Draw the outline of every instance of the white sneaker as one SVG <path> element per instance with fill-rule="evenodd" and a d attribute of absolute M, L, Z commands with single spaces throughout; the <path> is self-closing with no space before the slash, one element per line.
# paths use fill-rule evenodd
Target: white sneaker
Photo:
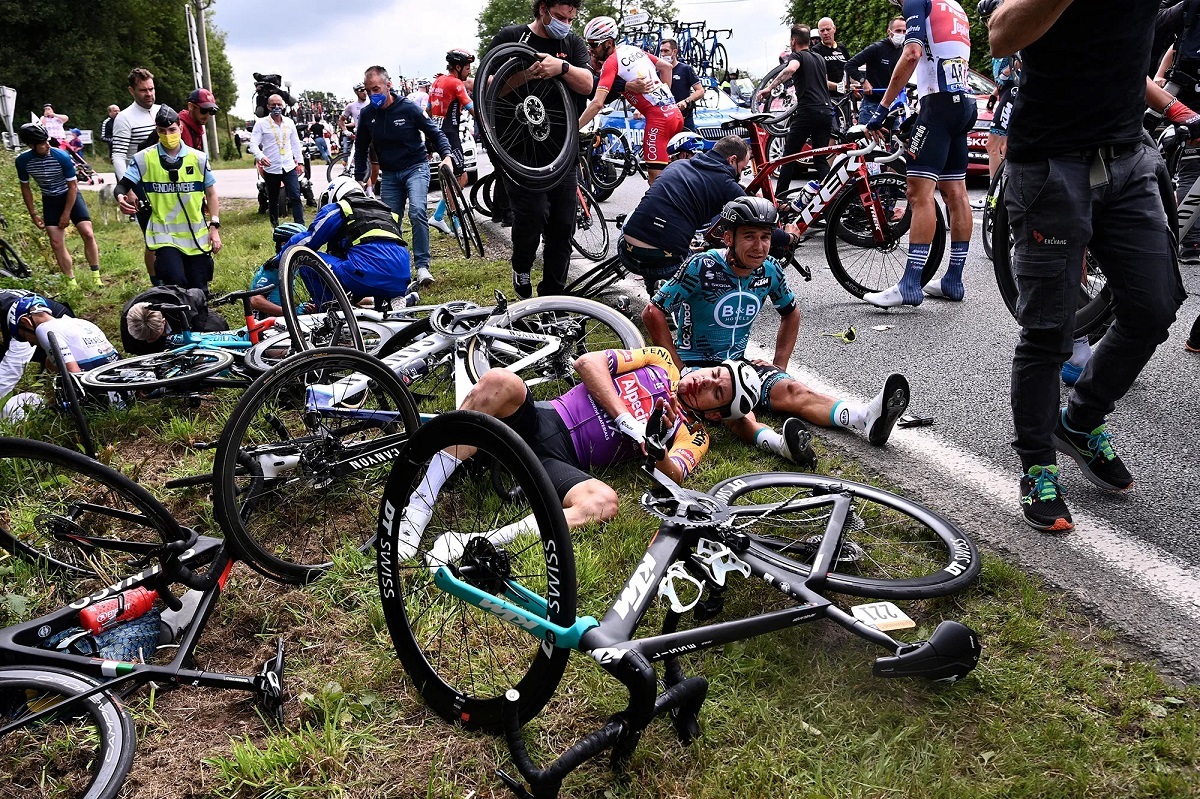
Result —
<path fill-rule="evenodd" d="M 881 446 L 886 443 L 897 420 L 904 412 L 909 404 L 910 392 L 908 381 L 903 375 L 893 374 L 888 377 L 882 390 L 868 404 L 867 432 L 869 442 L 875 446 Z"/>
<path fill-rule="evenodd" d="M 880 292 L 871 292 L 864 294 L 863 299 L 869 303 L 877 307 L 886 308 L 891 308 L 898 307 L 905 304 L 904 299 L 897 284 Z"/>
<path fill-rule="evenodd" d="M 446 235 L 453 235 L 453 230 L 445 221 L 440 219 L 430 218 L 428 221 L 429 227 L 437 230 Z"/>
<path fill-rule="evenodd" d="M 425 267 L 418 268 L 417 277 L 417 282 L 420 288 L 426 288 L 434 283 L 434 278 L 430 270 Z"/>

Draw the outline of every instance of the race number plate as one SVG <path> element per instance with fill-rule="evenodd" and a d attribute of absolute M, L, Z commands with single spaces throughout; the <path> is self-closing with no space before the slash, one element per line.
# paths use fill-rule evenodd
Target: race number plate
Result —
<path fill-rule="evenodd" d="M 914 621 L 893 603 L 886 601 L 882 601 L 855 606 L 851 609 L 855 618 L 872 627 L 881 631 L 887 631 L 912 628 L 916 626 Z"/>

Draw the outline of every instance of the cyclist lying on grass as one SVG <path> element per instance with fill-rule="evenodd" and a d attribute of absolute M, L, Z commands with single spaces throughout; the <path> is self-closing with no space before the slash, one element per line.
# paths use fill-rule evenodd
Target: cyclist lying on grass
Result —
<path fill-rule="evenodd" d="M 537 403 L 519 376 L 504 369 L 489 369 L 465 398 L 461 409 L 478 411 L 499 418 L 529 442 L 547 472 L 562 503 L 568 525 L 572 529 L 591 521 L 610 521 L 618 512 L 617 492 L 587 471 L 642 457 L 646 421 L 656 406 L 663 405 L 672 431 L 666 457 L 656 466 L 678 484 L 695 468 L 708 449 L 709 437 L 702 425 L 684 419 L 709 414 L 724 419 L 737 419 L 749 412 L 759 387 L 757 375 L 747 364 L 729 364 L 681 379 L 668 351 L 659 346 L 633 350 L 611 350 L 587 353 L 573 363 L 583 381 L 553 401 Z M 400 528 L 416 540 L 428 523 L 433 505 L 442 487 L 462 462 L 475 453 L 471 448 L 458 447 L 438 452 L 404 512 Z M 532 522 L 532 518 L 515 524 L 511 536 L 521 533 L 520 525 Z M 685 394 L 689 398 L 683 407 L 680 403 Z"/>
<path fill-rule="evenodd" d="M 781 266 L 768 255 L 779 218 L 775 206 L 763 197 L 741 197 L 727 203 L 721 213 L 725 248 L 703 251 L 686 262 L 674 278 L 660 288 L 641 316 L 652 341 L 668 351 L 682 374 L 711 373 L 714 365 L 734 358 L 742 364 L 752 325 L 768 298 L 781 316 L 773 362 L 754 362 L 762 390 L 754 395 L 753 407 L 792 417 L 784 423 L 781 434 L 758 422 L 751 412 L 725 423 L 741 439 L 800 464 L 796 453 L 807 454 L 807 434 L 799 418 L 820 426 L 846 427 L 866 433 L 873 446 L 885 444 L 895 422 L 908 406 L 909 393 L 908 381 L 900 374 L 889 375 L 881 392 L 868 403 L 853 403 L 818 393 L 786 374 L 801 319 Z M 678 328 L 673 340 L 666 314 L 674 314 Z"/>

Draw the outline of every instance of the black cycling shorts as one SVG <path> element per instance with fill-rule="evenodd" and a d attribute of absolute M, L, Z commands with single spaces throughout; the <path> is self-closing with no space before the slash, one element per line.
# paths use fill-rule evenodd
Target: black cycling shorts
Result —
<path fill-rule="evenodd" d="M 450 151 L 449 155 L 451 159 L 453 167 L 453 172 L 455 176 L 461 176 L 465 171 L 465 159 L 462 147 L 461 139 L 459 133 L 458 126 L 454 125 L 451 129 L 449 126 L 443 127 L 443 132 L 446 136 L 450 145 Z"/>
<path fill-rule="evenodd" d="M 500 419 L 523 439 L 528 442 L 548 475 L 561 503 L 570 490 L 593 477 L 581 468 L 576 456 L 569 429 L 550 403 L 534 401 L 528 390 L 521 405 L 511 416 Z"/>
<path fill-rule="evenodd" d="M 42 216 L 46 225 L 57 227 L 65 208 L 68 194 L 50 196 L 42 195 Z M 70 222 L 77 225 L 82 222 L 91 222 L 90 214 L 81 193 L 77 193 L 76 198 L 70 212 Z"/>
<path fill-rule="evenodd" d="M 932 180 L 964 180 L 968 163 L 967 133 L 972 130 L 977 117 L 976 101 L 972 95 L 958 93 L 934 93 L 921 98 L 921 108 L 908 145 L 907 173 L 909 177 L 920 177 Z"/>
<path fill-rule="evenodd" d="M 1005 85 L 1000 91 L 994 109 L 990 133 L 997 135 L 1006 136 L 1013 106 L 1017 94 L 1015 85 L 1010 83 Z"/>

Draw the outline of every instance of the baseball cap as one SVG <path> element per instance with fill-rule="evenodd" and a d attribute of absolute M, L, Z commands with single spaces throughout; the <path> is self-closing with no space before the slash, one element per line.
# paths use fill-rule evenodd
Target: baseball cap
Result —
<path fill-rule="evenodd" d="M 212 92 L 207 89 L 201 88 L 193 91 L 186 100 L 190 103 L 193 103 L 203 109 L 217 111 L 219 107 Z"/>
<path fill-rule="evenodd" d="M 53 107 L 51 103 L 45 103 L 43 107 L 44 108 L 51 108 Z"/>

